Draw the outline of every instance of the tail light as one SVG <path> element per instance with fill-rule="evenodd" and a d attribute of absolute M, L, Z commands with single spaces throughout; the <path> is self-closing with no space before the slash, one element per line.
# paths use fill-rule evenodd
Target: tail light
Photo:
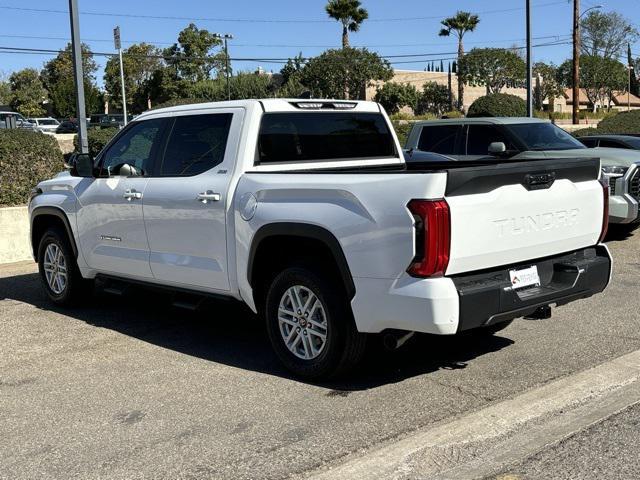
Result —
<path fill-rule="evenodd" d="M 450 247 L 450 214 L 449 207 L 445 200 L 411 200 L 407 207 L 414 217 L 415 225 L 415 236 L 416 254 L 407 271 L 410 275 L 418 277 L 443 276 L 449 263 Z"/>
<path fill-rule="evenodd" d="M 603 191 L 603 216 L 601 232 L 598 243 L 603 242 L 608 230 L 609 204 L 609 186 L 606 177 L 600 179 Z"/>

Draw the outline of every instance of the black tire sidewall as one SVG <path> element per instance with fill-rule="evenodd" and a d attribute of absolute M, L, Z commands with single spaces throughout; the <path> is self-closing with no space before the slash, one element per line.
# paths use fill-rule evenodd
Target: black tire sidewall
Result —
<path fill-rule="evenodd" d="M 331 376 L 339 364 L 344 349 L 346 330 L 349 320 L 350 311 L 343 297 L 324 278 L 302 267 L 292 267 L 283 271 L 275 277 L 267 295 L 265 311 L 268 335 L 276 354 L 286 367 L 297 375 L 309 379 Z M 287 289 L 295 285 L 300 285 L 306 287 L 316 295 L 323 306 L 327 320 L 327 339 L 323 350 L 319 356 L 310 360 L 301 359 L 292 353 L 285 344 L 280 331 L 278 319 L 278 310 L 281 299 Z"/>
<path fill-rule="evenodd" d="M 65 235 L 60 232 L 56 229 L 48 229 L 41 239 L 38 250 L 38 264 L 41 281 L 47 295 L 54 303 L 61 304 L 66 304 L 71 302 L 74 298 L 74 289 L 77 288 L 77 274 L 76 276 L 77 267 L 76 262 Z M 61 294 L 56 294 L 50 287 L 47 281 L 44 269 L 44 254 L 47 246 L 53 243 L 58 246 L 61 250 L 64 257 L 67 273 L 67 284 L 64 290 Z"/>

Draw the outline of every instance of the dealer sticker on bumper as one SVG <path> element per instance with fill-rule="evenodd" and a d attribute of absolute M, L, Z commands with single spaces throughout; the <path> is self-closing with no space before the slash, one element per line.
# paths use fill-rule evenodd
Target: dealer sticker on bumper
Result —
<path fill-rule="evenodd" d="M 517 289 L 526 287 L 531 286 L 540 286 L 540 280 L 537 268 L 535 265 L 524 269 L 515 270 L 510 270 L 509 273 L 512 286 L 513 289 Z"/>

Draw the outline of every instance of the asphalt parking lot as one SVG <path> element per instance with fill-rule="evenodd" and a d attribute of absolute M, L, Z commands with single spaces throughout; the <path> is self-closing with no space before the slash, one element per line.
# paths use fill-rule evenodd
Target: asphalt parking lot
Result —
<path fill-rule="evenodd" d="M 213 302 L 197 313 L 171 308 L 162 295 L 140 291 L 123 298 L 100 293 L 85 307 L 72 310 L 55 309 L 43 298 L 34 263 L 0 265 L 0 478 L 190 478 L 269 478 L 298 477 L 440 421 L 469 412 L 640 349 L 640 231 L 630 236 L 615 231 L 608 243 L 615 259 L 614 281 L 604 294 L 554 310 L 551 320 L 517 322 L 484 343 L 470 338 L 417 337 L 401 350 L 389 352 L 373 347 L 364 365 L 351 379 L 329 384 L 308 384 L 290 378 L 272 354 L 261 323 L 239 306 Z M 534 476 L 543 461 L 554 463 L 552 455 L 523 463 L 513 472 Z M 637 437 L 630 451 L 640 457 Z"/>

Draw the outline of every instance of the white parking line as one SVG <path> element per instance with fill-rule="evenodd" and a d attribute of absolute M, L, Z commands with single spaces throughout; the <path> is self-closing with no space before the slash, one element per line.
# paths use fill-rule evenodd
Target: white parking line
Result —
<path fill-rule="evenodd" d="M 640 349 L 587 370 L 558 380 L 472 413 L 419 430 L 402 439 L 385 444 L 330 468 L 324 468 L 309 475 L 312 479 L 368 479 L 441 478 L 480 478 L 500 471 L 504 466 L 529 456 L 543 448 L 610 416 L 640 401 Z"/>

